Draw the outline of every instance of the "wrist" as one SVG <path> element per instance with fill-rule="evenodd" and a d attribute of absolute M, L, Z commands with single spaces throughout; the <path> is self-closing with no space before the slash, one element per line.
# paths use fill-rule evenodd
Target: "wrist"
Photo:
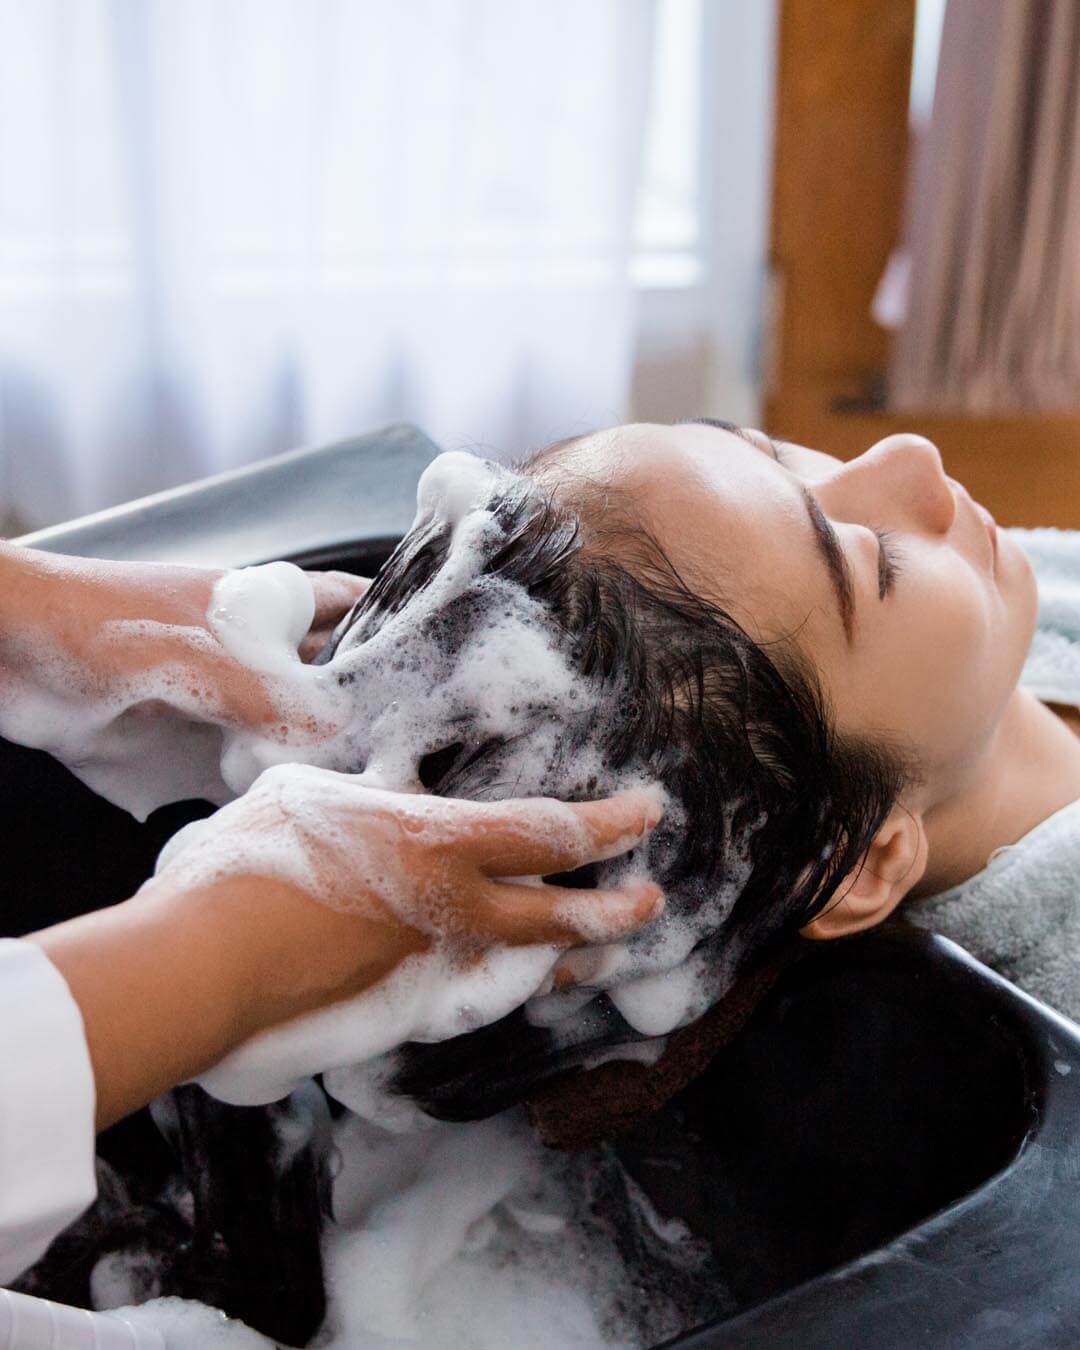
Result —
<path fill-rule="evenodd" d="M 225 1002 L 237 1042 L 300 1015 L 356 995 L 386 976 L 403 958 L 427 944 L 420 934 L 393 921 L 361 912 L 342 913 L 316 901 L 299 886 L 257 874 L 239 874 L 193 890 L 173 887 L 165 876 L 151 884 L 162 889 L 157 902 L 183 912 L 183 922 L 198 926 L 200 945 L 229 956 L 214 976 L 228 992 Z"/>
<path fill-rule="evenodd" d="M 234 956 L 217 948 L 211 928 L 199 922 L 199 916 L 174 905 L 151 886 L 131 900 L 31 935 L 63 976 L 81 1013 L 97 1089 L 97 1124 L 102 1128 L 172 1087 L 203 1072 L 251 1034 L 232 969 Z"/>
<path fill-rule="evenodd" d="M 65 574 L 70 566 L 69 560 L 59 555 L 48 555 L 0 540 L 0 630 L 5 637 L 16 634 L 30 625 L 49 627 L 56 605 L 57 587 L 63 585 Z"/>
<path fill-rule="evenodd" d="M 207 1037 L 221 1046 L 219 1057 L 264 1028 L 265 1021 L 260 990 L 265 978 L 261 946 L 238 914 L 246 898 L 233 877 L 193 888 L 181 886 L 166 876 L 151 878 L 133 898 L 119 907 L 139 930 L 146 948 L 168 953 L 169 975 L 183 984 L 204 1009 Z"/>

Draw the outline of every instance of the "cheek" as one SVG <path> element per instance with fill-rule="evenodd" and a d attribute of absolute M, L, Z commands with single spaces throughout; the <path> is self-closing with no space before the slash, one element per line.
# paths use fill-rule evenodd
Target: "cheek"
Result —
<path fill-rule="evenodd" d="M 882 607 L 873 627 L 865 626 L 853 652 L 832 662 L 828 681 L 842 728 L 871 737 L 882 736 L 910 747 L 921 764 L 936 771 L 961 766 L 979 751 L 996 723 L 1011 686 L 1012 672 L 989 668 L 1001 664 L 992 637 L 992 617 L 984 597 L 963 578 L 909 577 L 900 579 L 896 595 Z"/>
<path fill-rule="evenodd" d="M 999 559 L 997 572 L 998 598 L 1002 616 L 1001 622 L 1003 655 L 1010 658 L 1015 672 L 1014 681 L 1018 680 L 1036 627 L 1039 601 L 1036 579 L 1032 564 L 1016 540 L 1003 531 L 999 535 Z"/>
<path fill-rule="evenodd" d="M 897 676 L 893 681 L 897 705 L 926 764 L 959 770 L 981 753 L 994 730 L 1016 682 L 1015 659 L 1000 630 L 992 595 L 964 575 L 940 580 L 910 598 L 910 605 L 887 663 Z"/>

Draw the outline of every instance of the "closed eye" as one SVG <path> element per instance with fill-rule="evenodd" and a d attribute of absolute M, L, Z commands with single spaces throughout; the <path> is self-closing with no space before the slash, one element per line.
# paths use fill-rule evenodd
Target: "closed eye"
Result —
<path fill-rule="evenodd" d="M 899 552 L 892 532 L 874 527 L 874 532 L 877 536 L 879 545 L 878 566 L 878 579 L 879 599 L 884 600 L 893 590 L 896 579 L 900 572 Z"/>
<path fill-rule="evenodd" d="M 692 418 L 681 419 L 673 425 L 703 425 L 712 427 L 734 435 L 760 450 L 761 446 L 754 436 L 759 435 L 764 437 L 770 447 L 773 458 L 781 463 L 785 462 L 780 452 L 779 443 L 763 432 L 757 432 L 752 435 L 746 428 L 727 420 L 709 417 L 696 417 Z"/>
<path fill-rule="evenodd" d="M 897 578 L 901 573 L 900 550 L 891 531 L 875 527 L 871 527 L 878 540 L 878 586 L 879 600 L 883 600 L 892 593 Z M 789 458 L 782 444 L 770 437 L 769 441 L 774 457 L 782 466 Z"/>
<path fill-rule="evenodd" d="M 804 487 L 804 496 L 820 549 L 829 569 L 837 597 L 838 605 L 846 636 L 851 643 L 854 620 L 854 588 L 850 569 L 836 533 L 809 490 Z M 883 601 L 892 591 L 900 571 L 898 549 L 889 531 L 873 528 L 878 541 L 878 586 L 879 600 Z M 759 449 L 763 448 L 757 440 L 743 428 L 729 422 L 704 418 L 683 419 L 682 424 L 705 424 L 732 433 Z M 755 433 L 764 437 L 773 459 L 785 468 L 791 458 L 784 443 L 762 433 Z"/>

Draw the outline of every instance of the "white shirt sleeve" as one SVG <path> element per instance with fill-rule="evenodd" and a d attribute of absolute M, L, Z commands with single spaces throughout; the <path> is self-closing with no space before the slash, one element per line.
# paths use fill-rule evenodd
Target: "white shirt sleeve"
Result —
<path fill-rule="evenodd" d="M 91 1203 L 95 1196 L 95 1085 L 81 1014 L 63 977 L 36 944 L 4 938 L 0 943 L 0 1284 L 9 1282 L 41 1256 L 53 1238 Z"/>

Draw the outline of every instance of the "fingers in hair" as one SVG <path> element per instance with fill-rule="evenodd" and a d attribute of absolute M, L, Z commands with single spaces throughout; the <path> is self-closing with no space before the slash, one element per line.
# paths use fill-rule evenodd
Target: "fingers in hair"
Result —
<path fill-rule="evenodd" d="M 663 894 L 654 883 L 641 882 L 610 890 L 577 890 L 542 885 L 498 884 L 486 907 L 487 926 L 491 935 L 510 945 L 545 943 L 565 947 L 617 941 L 635 932 L 659 916 L 663 908 Z"/>
<path fill-rule="evenodd" d="M 371 580 L 340 571 L 309 572 L 315 603 L 315 612 L 311 626 L 313 629 L 331 627 L 364 595 L 371 584 Z"/>
<path fill-rule="evenodd" d="M 618 856 L 636 846 L 661 817 L 662 807 L 657 796 L 645 790 L 631 790 L 600 801 L 581 803 L 563 803 L 541 798 L 495 804 L 483 808 L 483 819 L 473 847 L 473 855 L 488 876 L 540 876 L 571 871 L 587 864 Z"/>

